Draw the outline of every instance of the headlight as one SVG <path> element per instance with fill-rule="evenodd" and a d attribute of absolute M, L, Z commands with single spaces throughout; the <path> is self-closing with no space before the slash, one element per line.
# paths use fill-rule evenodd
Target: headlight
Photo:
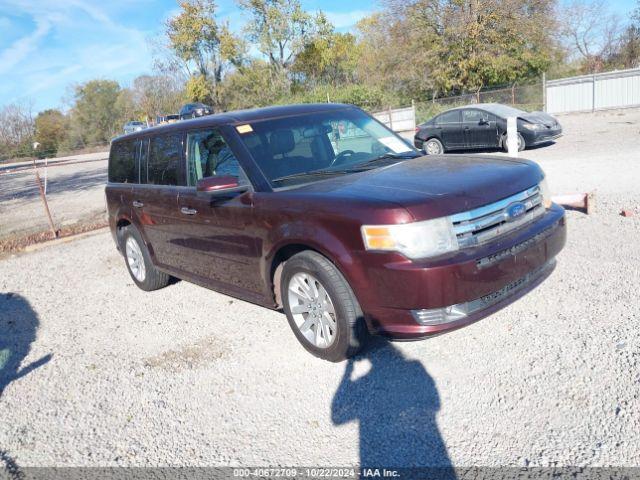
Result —
<path fill-rule="evenodd" d="M 545 177 L 539 184 L 540 190 L 540 194 L 541 194 L 544 207 L 547 209 L 551 208 L 552 204 L 551 196 L 549 188 Z"/>
<path fill-rule="evenodd" d="M 375 226 L 365 225 L 361 227 L 365 248 L 374 251 L 394 251 L 399 252 L 412 259 L 431 257 L 458 250 L 458 244 L 451 220 L 447 216 L 435 219 L 405 224 Z"/>
<path fill-rule="evenodd" d="M 525 123 L 523 123 L 522 126 L 527 129 L 535 131 L 538 131 L 546 129 L 546 126 L 541 124 Z"/>

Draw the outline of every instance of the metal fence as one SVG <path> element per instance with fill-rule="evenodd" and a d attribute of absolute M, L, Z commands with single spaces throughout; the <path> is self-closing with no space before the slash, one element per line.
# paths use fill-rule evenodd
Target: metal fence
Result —
<path fill-rule="evenodd" d="M 640 106 L 640 69 L 631 69 L 627 70 L 617 71 L 559 79 L 546 82 L 546 110 L 550 113 L 563 113 L 592 111 Z"/>

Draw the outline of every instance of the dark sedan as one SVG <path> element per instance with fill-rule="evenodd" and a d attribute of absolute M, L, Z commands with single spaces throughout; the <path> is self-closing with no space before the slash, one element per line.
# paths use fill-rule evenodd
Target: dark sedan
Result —
<path fill-rule="evenodd" d="M 472 106 L 455 108 L 444 112 L 417 127 L 414 139 L 414 143 L 417 148 L 422 149 L 428 154 L 439 154 L 453 150 L 460 150 L 494 148 L 501 148 L 507 150 L 506 134 L 508 117 L 517 117 L 518 145 L 518 150 L 521 151 L 528 147 L 552 141 L 562 135 L 562 127 L 555 118 L 545 112 L 535 112 L 529 113 L 509 106 L 498 104 L 477 104 Z"/>
<path fill-rule="evenodd" d="M 183 106 L 180 110 L 179 114 L 179 118 L 183 120 L 186 119 L 199 117 L 213 114 L 214 112 L 213 108 L 202 103 L 188 103 Z"/>

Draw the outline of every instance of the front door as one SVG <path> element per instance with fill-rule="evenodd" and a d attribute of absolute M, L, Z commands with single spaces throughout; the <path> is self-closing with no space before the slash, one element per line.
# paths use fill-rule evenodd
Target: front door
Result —
<path fill-rule="evenodd" d="M 496 146 L 497 142 L 497 126 L 494 117 L 487 112 L 475 109 L 466 109 L 462 111 L 462 125 L 465 136 L 466 148 L 484 148 Z"/>
<path fill-rule="evenodd" d="M 184 250 L 185 268 L 191 273 L 227 288 L 262 292 L 262 284 L 259 278 L 259 255 L 252 223 L 253 207 L 249 181 L 221 133 L 216 129 L 210 128 L 188 132 L 186 138 L 187 151 L 186 158 L 187 188 L 181 189 L 178 196 L 178 207 L 180 214 L 181 230 L 180 243 Z M 214 176 L 236 176 L 241 187 L 204 194 L 196 191 L 197 180 Z"/>

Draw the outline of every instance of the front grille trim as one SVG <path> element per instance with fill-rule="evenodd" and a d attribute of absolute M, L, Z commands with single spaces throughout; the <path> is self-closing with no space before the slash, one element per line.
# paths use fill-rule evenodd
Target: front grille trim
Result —
<path fill-rule="evenodd" d="M 469 247 L 485 243 L 499 236 L 509 233 L 534 220 L 543 214 L 545 210 L 539 184 L 528 189 L 494 203 L 456 214 L 451 217 L 454 232 L 461 248 Z M 522 203 L 526 206 L 526 213 L 516 220 L 508 221 L 506 212 L 509 206 L 517 202 Z"/>

